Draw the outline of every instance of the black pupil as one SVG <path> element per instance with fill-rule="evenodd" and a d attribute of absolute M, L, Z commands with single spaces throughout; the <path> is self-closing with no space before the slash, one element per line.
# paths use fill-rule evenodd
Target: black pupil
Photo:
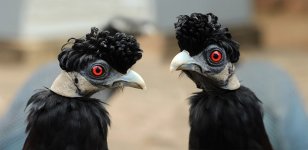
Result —
<path fill-rule="evenodd" d="M 97 67 L 96 70 L 97 73 L 100 73 L 101 72 L 101 68 Z"/>
<path fill-rule="evenodd" d="M 214 53 L 216 54 L 213 55 L 214 59 L 218 59 L 219 55 L 218 57 L 218 54 Z"/>

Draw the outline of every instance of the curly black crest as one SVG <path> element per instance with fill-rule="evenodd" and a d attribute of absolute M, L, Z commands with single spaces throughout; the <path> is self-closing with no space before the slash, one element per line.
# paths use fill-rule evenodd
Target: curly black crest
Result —
<path fill-rule="evenodd" d="M 227 28 L 224 28 L 217 22 L 219 18 L 211 13 L 206 14 L 196 13 L 192 13 L 190 16 L 186 15 L 182 15 L 178 17 L 178 21 L 179 22 L 175 23 L 176 37 L 178 41 L 178 44 L 181 50 L 187 50 L 190 54 L 192 56 L 199 54 L 203 50 L 210 44 L 217 44 L 225 49 L 229 59 L 233 63 L 238 61 L 240 55 L 239 50 L 239 45 L 236 41 L 232 40 L 232 37 Z"/>
<path fill-rule="evenodd" d="M 101 59 L 105 60 L 109 65 L 121 73 L 125 74 L 130 67 L 135 64 L 137 60 L 141 59 L 142 55 L 142 51 L 139 47 L 139 45 L 134 37 L 130 35 L 126 35 L 125 33 L 117 33 L 114 35 L 110 35 L 108 31 L 99 31 L 98 28 L 92 27 L 90 33 L 86 34 L 86 38 L 73 38 L 69 39 L 67 44 L 63 45 L 61 53 L 57 56 L 60 63 L 61 68 L 66 71 L 79 71 L 89 63 L 89 62 Z M 65 46 L 69 44 L 73 44 L 70 48 Z"/>

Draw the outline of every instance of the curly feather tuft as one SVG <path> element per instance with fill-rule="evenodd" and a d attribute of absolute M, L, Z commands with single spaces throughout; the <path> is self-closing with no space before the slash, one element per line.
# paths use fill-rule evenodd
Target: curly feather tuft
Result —
<path fill-rule="evenodd" d="M 86 38 L 73 38 L 69 39 L 67 43 L 63 45 L 61 53 L 57 56 L 60 63 L 60 67 L 64 70 L 69 71 L 78 71 L 82 69 L 85 65 L 91 61 L 94 61 L 98 59 L 102 59 L 104 60 L 115 69 L 121 73 L 125 74 L 130 67 L 135 64 L 137 60 L 141 59 L 142 55 L 142 51 L 139 46 L 139 44 L 133 36 L 122 33 L 117 33 L 114 35 L 110 35 L 109 31 L 99 31 L 99 29 L 93 26 L 90 33 L 86 34 Z M 66 46 L 72 44 L 71 48 Z"/>
<path fill-rule="evenodd" d="M 240 55 L 239 50 L 239 45 L 236 41 L 232 40 L 231 34 L 227 28 L 223 28 L 218 22 L 218 17 L 210 13 L 206 14 L 196 13 L 192 13 L 190 16 L 186 15 L 180 15 L 178 18 L 178 22 L 175 23 L 176 38 L 177 38 L 180 49 L 189 51 L 190 55 L 193 56 L 199 54 L 203 50 L 209 45 L 214 43 L 219 45 L 225 49 L 229 59 L 233 63 L 238 61 Z"/>

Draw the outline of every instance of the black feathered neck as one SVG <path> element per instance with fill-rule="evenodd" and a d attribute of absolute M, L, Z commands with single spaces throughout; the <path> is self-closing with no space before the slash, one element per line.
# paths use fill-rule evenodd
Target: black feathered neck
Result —
<path fill-rule="evenodd" d="M 190 115 L 189 119 L 191 128 L 189 142 L 189 150 L 272 150 L 268 137 L 265 130 L 262 118 L 262 112 L 260 100 L 247 88 L 242 86 L 236 90 L 223 90 L 219 92 L 214 92 L 202 91 L 194 94 L 190 99 Z"/>
<path fill-rule="evenodd" d="M 227 54 L 228 59 L 233 63 L 237 62 L 239 58 L 240 53 L 239 52 L 239 43 L 233 40 L 231 34 L 227 28 L 223 28 L 218 22 L 218 17 L 210 13 L 206 14 L 196 13 L 192 13 L 190 16 L 186 15 L 182 15 L 178 17 L 178 22 L 175 23 L 176 38 L 177 38 L 179 46 L 181 50 L 187 50 L 191 56 L 195 56 L 205 49 L 208 45 L 212 44 L 216 44 L 224 48 Z"/>
<path fill-rule="evenodd" d="M 60 67 L 64 70 L 69 72 L 72 71 L 79 71 L 89 63 L 97 60 L 101 59 L 107 62 L 111 66 L 118 71 L 125 74 L 130 67 L 135 64 L 137 60 L 141 59 L 142 55 L 142 50 L 140 49 L 139 44 L 133 36 L 122 33 L 117 33 L 112 35 L 107 31 L 99 31 L 97 28 L 93 27 L 90 33 L 86 34 L 86 38 L 72 38 L 68 40 L 68 43 L 63 46 L 61 53 L 57 56 L 60 63 Z M 72 44 L 71 48 L 66 46 Z"/>
<path fill-rule="evenodd" d="M 99 150 L 108 150 L 107 141 L 107 134 L 110 121 L 108 113 L 102 104 L 102 102 L 97 99 L 82 97 L 70 98 L 59 95 L 49 90 L 42 90 L 31 97 L 28 103 L 29 113 L 27 118 L 28 124 L 26 130 L 28 134 L 24 146 L 23 150 L 65 150 L 69 149 L 80 150 L 92 149 Z"/>
<path fill-rule="evenodd" d="M 227 83 L 217 83 L 217 81 L 215 81 L 204 76 L 198 73 L 193 71 L 189 71 L 183 70 L 183 74 L 184 73 L 195 83 L 197 88 L 201 89 L 205 92 L 212 93 L 218 93 L 222 92 L 223 93 L 228 91 L 230 91 L 226 89 L 222 89 L 221 86 L 224 86 L 229 83 L 225 82 Z"/>

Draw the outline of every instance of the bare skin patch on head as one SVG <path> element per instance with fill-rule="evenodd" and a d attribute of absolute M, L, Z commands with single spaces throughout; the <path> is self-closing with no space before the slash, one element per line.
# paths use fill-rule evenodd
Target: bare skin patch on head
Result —
<path fill-rule="evenodd" d="M 234 73 L 235 68 L 233 64 L 232 63 L 228 63 L 222 71 L 218 73 L 214 74 L 210 74 L 206 75 L 210 78 L 211 78 L 221 84 L 221 88 L 230 90 L 234 90 L 239 88 L 240 87 L 240 83 L 237 77 Z"/>
<path fill-rule="evenodd" d="M 67 97 L 81 97 L 85 95 L 92 94 L 98 91 L 100 89 L 89 82 L 82 76 L 78 73 L 74 72 L 68 72 L 62 71 L 55 80 L 52 85 L 50 89 L 52 91 L 60 95 Z"/>

